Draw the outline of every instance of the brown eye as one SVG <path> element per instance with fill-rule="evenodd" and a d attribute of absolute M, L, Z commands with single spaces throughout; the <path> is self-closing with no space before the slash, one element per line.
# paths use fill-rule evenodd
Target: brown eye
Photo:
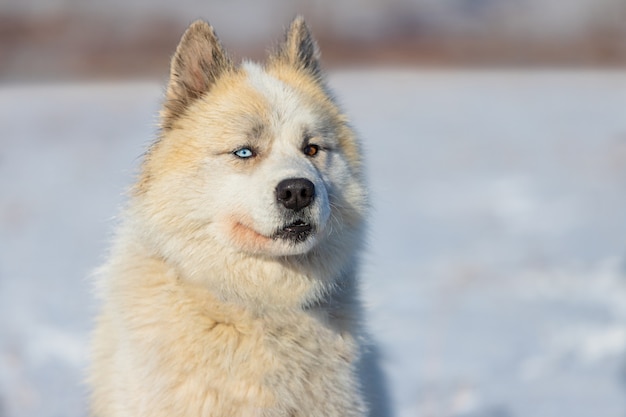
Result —
<path fill-rule="evenodd" d="M 304 154 L 310 157 L 312 157 L 316 155 L 319 151 L 319 146 L 314 144 L 307 144 L 303 149 Z"/>

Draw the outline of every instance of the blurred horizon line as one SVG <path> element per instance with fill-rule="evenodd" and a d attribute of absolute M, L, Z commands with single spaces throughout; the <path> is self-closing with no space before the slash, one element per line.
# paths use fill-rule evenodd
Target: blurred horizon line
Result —
<path fill-rule="evenodd" d="M 330 69 L 355 66 L 452 67 L 480 68 L 485 67 L 526 68 L 549 67 L 595 67 L 626 68 L 626 30 L 619 32 L 611 25 L 596 25 L 574 34 L 559 34 L 536 36 L 508 30 L 506 24 L 469 29 L 446 30 L 408 19 L 388 25 L 371 32 L 342 31 L 320 18 L 308 19 L 322 50 L 323 64 Z M 162 14 L 118 17 L 68 12 L 32 15 L 0 11 L 0 82 L 45 80 L 133 78 L 140 77 L 157 77 L 167 75 L 170 58 L 188 22 L 176 16 L 169 17 Z M 235 59 L 262 60 L 277 40 L 275 34 L 264 33 L 233 37 L 231 32 L 236 29 L 229 26 L 221 40 Z M 219 22 L 214 22 L 217 32 L 222 33 Z"/>

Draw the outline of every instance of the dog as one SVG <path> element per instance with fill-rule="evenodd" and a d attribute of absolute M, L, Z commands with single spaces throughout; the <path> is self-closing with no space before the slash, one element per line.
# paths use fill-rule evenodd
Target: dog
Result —
<path fill-rule="evenodd" d="M 93 337 L 92 362 L 89 378 L 92 416 L 101 417 L 249 416 L 324 417 L 368 416 L 368 406 L 358 374 L 363 347 L 362 310 L 358 292 L 358 267 L 369 203 L 364 177 L 362 147 L 348 121 L 331 94 L 321 68 L 319 48 L 304 20 L 298 16 L 288 27 L 284 40 L 263 64 L 246 61 L 235 65 L 223 48 L 210 24 L 196 20 L 185 32 L 172 59 L 169 80 L 160 117 L 159 135 L 146 153 L 119 224 L 106 264 L 97 273 L 97 293 L 102 302 Z"/>

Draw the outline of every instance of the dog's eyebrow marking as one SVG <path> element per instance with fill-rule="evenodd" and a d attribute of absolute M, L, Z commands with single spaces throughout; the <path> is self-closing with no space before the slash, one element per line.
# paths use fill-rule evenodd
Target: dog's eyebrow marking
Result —
<path fill-rule="evenodd" d="M 301 134 L 302 140 L 302 146 L 306 146 L 312 141 L 319 145 L 321 145 L 326 149 L 331 149 L 334 136 L 332 128 L 326 125 L 319 125 L 321 126 L 304 127 Z"/>
<path fill-rule="evenodd" d="M 260 122 L 256 122 L 248 132 L 248 137 L 253 140 L 260 140 L 265 132 L 266 128 L 264 124 Z"/>
<path fill-rule="evenodd" d="M 330 122 L 329 122 L 315 128 L 315 133 L 320 136 L 324 138 L 330 139 L 334 137 L 334 131 L 332 127 Z"/>
<path fill-rule="evenodd" d="M 303 143 L 303 145 L 305 145 L 315 136 L 316 136 L 315 132 L 314 132 L 310 129 L 305 127 L 305 128 L 302 129 L 301 135 Z"/>

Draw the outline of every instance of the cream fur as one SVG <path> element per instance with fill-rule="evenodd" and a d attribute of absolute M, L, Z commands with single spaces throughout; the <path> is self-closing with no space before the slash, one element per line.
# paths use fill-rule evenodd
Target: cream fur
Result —
<path fill-rule="evenodd" d="M 98 293 L 103 303 L 93 338 L 93 362 L 90 379 L 94 417 L 260 416 L 365 416 L 366 408 L 356 370 L 361 350 L 360 310 L 356 282 L 357 263 L 367 205 L 358 143 L 340 111 L 329 96 L 319 73 L 317 48 L 301 18 L 294 20 L 284 45 L 265 67 L 248 62 L 237 68 L 229 62 L 210 26 L 196 21 L 184 36 L 174 58 L 159 140 L 149 150 L 107 262 L 98 273 Z M 283 178 L 307 178 L 315 185 L 316 197 L 300 216 L 315 226 L 314 233 L 299 244 L 272 236 L 284 225 L 290 215 L 276 201 L 274 189 Z M 255 158 L 240 160 L 232 152 L 247 145 L 255 150 Z M 320 151 L 313 158 L 302 153 L 305 143 L 320 145 Z M 210 78 L 199 71 L 209 68 Z"/>

